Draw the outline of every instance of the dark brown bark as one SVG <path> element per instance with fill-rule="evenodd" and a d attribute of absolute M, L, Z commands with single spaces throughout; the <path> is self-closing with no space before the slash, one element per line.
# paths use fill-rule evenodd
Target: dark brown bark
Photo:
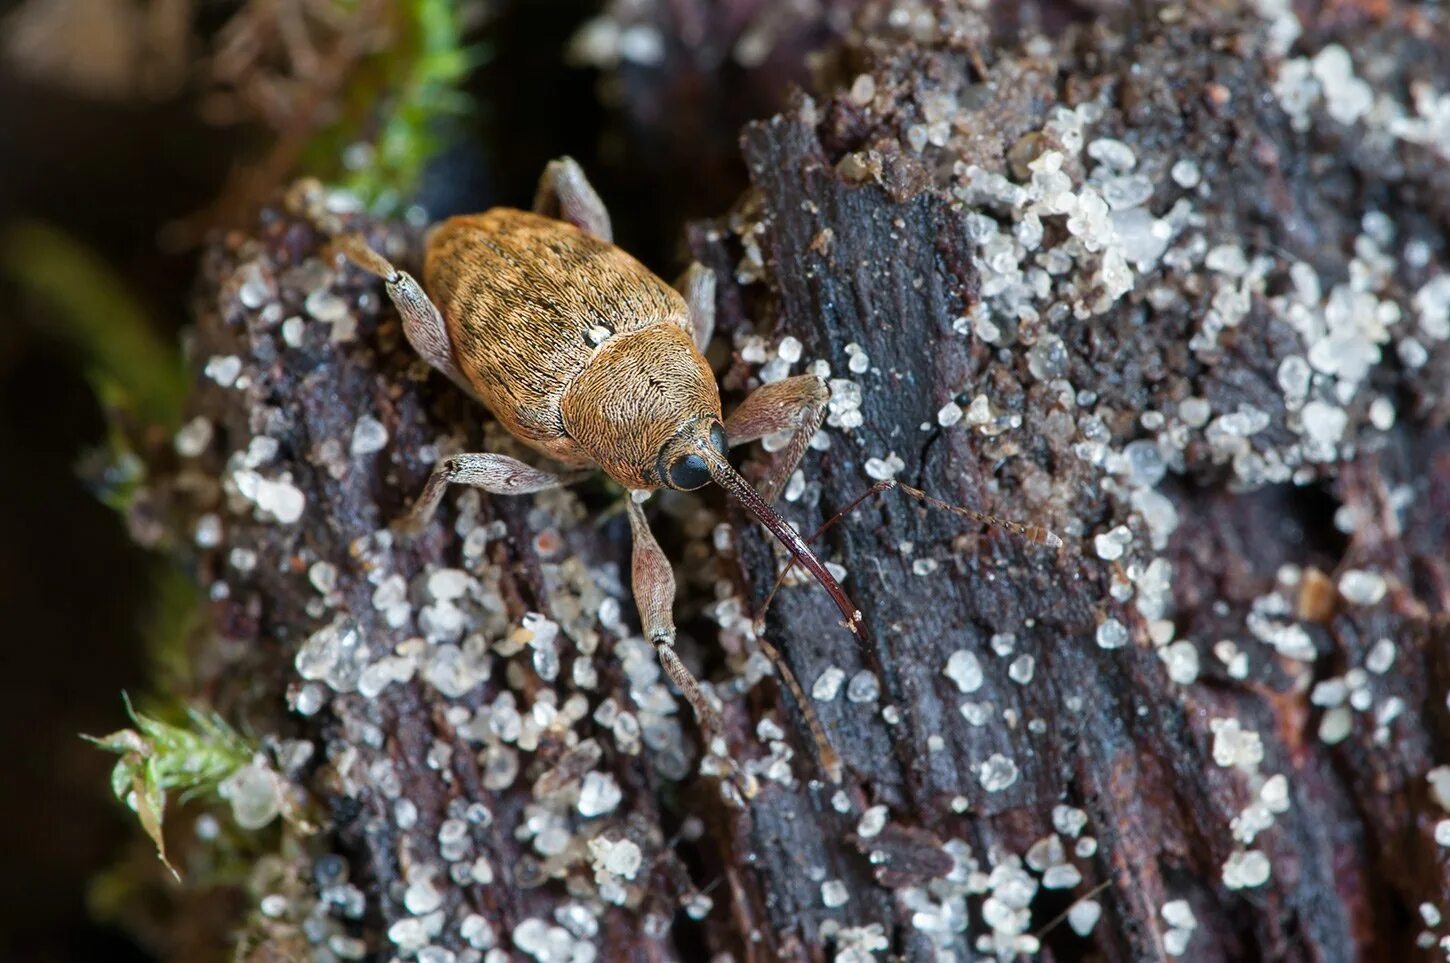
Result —
<path fill-rule="evenodd" d="M 571 897 L 599 909 L 598 958 L 830 959 L 844 928 L 879 924 L 890 951 L 908 960 L 989 955 L 991 934 L 1040 934 L 1043 959 L 1149 960 L 1167 956 L 1164 904 L 1185 900 L 1195 917 L 1186 959 L 1424 959 L 1422 903 L 1450 913 L 1450 850 L 1434 841 L 1442 810 L 1425 775 L 1450 754 L 1450 531 L 1450 347 L 1423 336 L 1424 363 L 1403 364 L 1415 293 L 1446 266 L 1448 161 L 1432 146 L 1366 136 L 1315 111 L 1309 132 L 1295 131 L 1270 91 L 1277 66 L 1258 19 L 1186 10 L 1068 34 L 1046 49 L 984 48 L 949 28 L 906 35 L 872 8 L 829 67 L 827 93 L 748 128 L 741 141 L 753 188 L 734 218 L 690 230 L 692 253 L 718 273 L 724 336 L 790 336 L 860 388 L 862 423 L 805 460 L 806 490 L 786 512 L 809 531 L 869 486 L 867 459 L 901 458 L 900 479 L 946 499 L 1056 529 L 1068 544 L 1057 554 L 883 493 L 822 537 L 821 553 L 845 566 L 867 631 L 856 643 L 823 593 L 808 585 L 781 591 L 765 625 L 808 690 L 829 668 L 873 674 L 880 695 L 815 703 L 849 773 L 841 790 L 823 783 L 797 710 L 770 684 L 740 685 L 751 641 L 696 615 L 719 571 L 741 577 L 754 606 L 764 601 L 778 562 L 764 536 L 732 512 L 733 555 L 710 559 L 701 503 L 668 502 L 683 531 L 663 540 L 686 564 L 679 612 L 694 655 L 723 692 L 734 754 L 747 761 L 792 748 L 796 757 L 739 810 L 678 754 L 697 760 L 693 721 L 664 713 L 641 755 L 592 717 L 547 730 L 508 785 L 486 789 L 482 752 L 510 741 L 468 732 L 467 720 L 509 692 L 522 710 L 579 697 L 636 711 L 645 693 L 621 637 L 638 629 L 621 584 L 629 547 L 621 516 L 596 526 L 572 498 L 480 499 L 476 526 L 499 520 L 504 533 L 464 562 L 452 511 L 413 544 L 377 534 L 423 484 L 422 449 L 450 430 L 472 447 L 506 444 L 443 379 L 421 380 L 377 287 L 354 270 L 318 273 L 316 234 L 284 215 L 212 252 L 199 317 L 195 363 L 235 355 L 246 386 L 203 385 L 193 407 L 218 428 L 208 456 L 171 480 L 190 516 L 217 508 L 224 461 L 265 433 L 279 448 L 255 470 L 298 487 L 307 504 L 297 525 L 276 525 L 232 497 L 222 547 L 202 554 L 199 578 L 214 590 L 211 686 L 221 710 L 317 747 L 294 775 L 329 814 L 316 850 L 343 852 L 368 903 L 363 920 L 331 922 L 383 953 L 422 867 L 435 867 L 445 922 L 430 942 L 462 952 L 461 921 L 471 911 L 488 917 L 508 950 L 525 919 L 546 920 Z M 1020 165 L 1055 145 L 1041 134 L 1054 106 L 1103 103 L 1086 139 L 1122 139 L 1152 183 L 1155 216 L 1183 198 L 1201 220 L 1181 224 L 1169 248 L 1204 237 L 1197 253 L 1135 273 L 1135 288 L 1101 312 L 1003 319 L 1003 348 L 957 328 L 990 295 L 957 163 L 1026 181 Z M 1375 294 L 1405 311 L 1345 412 L 1346 428 L 1335 459 L 1302 465 L 1303 415 L 1278 381 L 1282 359 L 1310 350 L 1277 303 L 1295 260 L 1312 265 L 1325 291 L 1347 280 L 1370 209 L 1394 226 L 1389 275 Z M 293 662 L 304 640 L 341 613 L 375 659 L 418 634 L 431 572 L 460 564 L 476 575 L 464 633 L 484 632 L 495 662 L 470 691 L 450 698 L 419 674 L 370 698 L 333 693 L 315 715 L 283 717 L 282 692 L 299 690 Z M 1415 79 L 1446 89 L 1445 25 L 1404 10 L 1373 26 L 1344 9 L 1352 24 L 1310 21 L 1302 45 L 1311 54 L 1353 27 L 1356 59 L 1380 57 L 1375 89 L 1401 97 Z M 1203 252 L 1223 244 L 1271 259 L 1242 319 L 1193 349 L 1222 280 Z M 1172 471 L 1149 487 L 1169 499 L 1177 523 L 1088 456 L 1160 435 Z M 438 830 L 475 800 L 491 812 L 467 831 L 495 882 L 449 885 Z M 1179 414 L 1186 399 L 1206 399 L 1212 419 L 1251 408 L 1266 420 L 1237 463 Z M 1367 665 L 1368 705 L 1332 744 L 1312 687 Z M 643 865 L 616 905 L 600 902 L 590 839 L 636 842 Z M 561 622 L 559 674 L 498 646 L 530 611 Z M 1231 823 L 1274 776 L 1287 778 L 1287 805 L 1250 844 L 1235 843 Z M 333 290 L 358 334 L 334 344 L 326 324 L 308 320 L 300 347 L 284 342 L 284 318 L 319 313 L 317 290 Z M 613 813 L 586 820 L 572 803 L 584 768 L 611 774 L 624 794 Z M 1082 810 L 1086 826 L 1059 839 L 1081 882 L 1043 889 L 1045 840 L 1073 821 L 1058 806 Z M 534 805 L 553 806 L 564 832 L 553 859 L 516 833 Z M 1142 572 L 1157 558 L 1171 567 L 1160 608 L 1112 598 L 1114 575 L 1154 594 Z M 1240 767 L 1215 761 L 1225 721 L 1258 734 L 1263 759 Z M 1002 431 L 939 423 L 942 406 L 984 394 Z M 1172 682 L 1162 656 L 1167 627 L 1198 656 L 1196 681 Z M 373 593 L 390 573 L 406 579 L 413 607 L 390 626 Z M 1224 865 L 1250 849 L 1269 860 L 1268 879 L 1230 889 Z M 1367 603 L 1333 586 L 1348 569 L 1378 572 L 1388 591 Z M 978 657 L 982 683 L 965 695 L 943 671 L 959 649 Z M 364 413 L 388 429 L 382 452 L 352 455 L 348 444 Z M 1266 618 L 1300 632 L 1314 656 L 1288 657 L 1266 641 Z M 337 600 L 323 609 L 306 573 L 317 560 L 338 566 Z M 1104 910 L 1086 937 L 1054 920 L 1089 897 Z M 914 150 L 912 127 L 950 113 L 948 144 Z M 1120 562 L 1101 559 L 1094 539 L 1124 524 L 1134 536 Z M 675 908 L 712 883 L 713 911 L 699 924 Z M 721 382 L 737 394 L 758 375 L 736 352 Z M 1030 896 L 1022 924 L 1001 921 L 1014 879 Z M 1125 647 L 1101 648 L 1098 627 L 1113 618 L 1128 628 Z M 1193 159 L 1206 188 L 1179 186 L 1169 169 Z M 1069 243 L 1062 216 L 1049 216 L 1043 248 Z M 1371 398 L 1394 404 L 1393 426 L 1372 423 Z M 884 828 L 860 830 L 864 808 L 887 806 Z M 1225 639 L 1248 659 L 1241 673 L 1217 656 Z M 1287 462 L 1298 484 L 1254 477 Z M 1075 190 L 1094 161 L 1070 151 Z M 740 266 L 751 245 L 762 253 L 757 281 Z M 607 510 L 612 493 L 586 489 L 590 510 Z M 622 621 L 597 616 L 607 598 L 622 604 Z M 399 228 L 375 227 L 376 242 L 403 241 Z M 398 799 L 417 806 L 417 822 L 399 821 Z M 1059 337 L 1060 357 L 1031 349 Z M 846 92 L 870 75 L 871 98 Z M 598 760 L 570 742 L 597 741 Z"/>
<path fill-rule="evenodd" d="M 997 352 L 952 332 L 950 322 L 977 301 L 978 282 L 960 217 L 929 183 L 943 178 L 901 157 L 898 139 L 924 89 L 964 99 L 967 53 L 884 41 L 878 35 L 847 52 L 846 64 L 876 79 L 872 111 L 839 94 L 751 128 L 742 142 L 759 198 L 759 233 L 770 288 L 726 290 L 721 303 L 777 325 L 841 373 L 856 342 L 871 358 L 857 443 L 835 443 L 816 468 L 822 506 L 842 506 L 863 489 L 863 459 L 895 450 L 905 462 L 902 479 L 972 506 L 1055 525 L 1077 537 L 1059 560 L 997 535 L 947 547 L 941 520 L 902 500 L 863 509 L 829 536 L 831 554 L 848 565 L 872 638 L 862 652 L 841 637 L 819 596 L 794 592 L 777 601 L 771 631 L 805 680 L 832 666 L 876 671 L 897 724 L 838 700 L 819 709 L 871 802 L 889 804 L 894 826 L 967 841 L 984 871 L 1053 832 L 1051 809 L 1062 802 L 1085 809 L 1099 849 L 1077 892 L 1103 880 L 1105 915 L 1090 941 L 1109 960 L 1162 956 L 1163 903 L 1187 899 L 1200 923 L 1189 944 L 1190 959 L 1411 958 L 1422 904 L 1444 906 L 1450 884 L 1446 852 L 1430 836 L 1444 810 L 1430 800 L 1424 774 L 1444 757 L 1446 732 L 1446 387 L 1443 344 L 1420 372 L 1379 368 L 1373 387 L 1400 399 L 1401 418 L 1391 432 L 1364 431 L 1362 409 L 1349 408 L 1361 450 L 1316 483 L 1234 492 L 1199 440 L 1186 446 L 1184 475 L 1163 485 L 1181 519 L 1162 556 L 1172 563 L 1176 636 L 1194 641 L 1204 672 L 1193 686 L 1172 684 L 1137 618 L 1132 648 L 1103 651 L 1093 641 L 1097 621 L 1132 617 L 1107 598 L 1111 570 L 1084 536 L 1133 519 L 1065 440 L 1041 430 L 1063 406 L 1018 352 Z M 1290 132 L 1276 105 L 1216 110 L 1219 88 L 1237 105 L 1262 103 L 1265 65 L 1219 55 L 1186 30 L 1143 25 L 1122 38 L 1102 32 L 1049 65 L 999 59 L 984 104 L 957 117 L 959 156 L 996 172 L 1021 134 L 1039 128 L 1060 92 L 1045 78 L 1057 71 L 1068 94 L 1107 91 L 1109 105 L 1094 135 L 1125 139 L 1150 173 L 1191 155 L 1213 188 L 1203 206 L 1210 243 L 1265 244 L 1284 266 L 1293 250 L 1331 279 L 1342 279 L 1367 206 L 1405 227 L 1420 221 L 1445 164 L 1410 146 L 1391 180 L 1331 125 L 1307 143 Z M 1052 326 L 1068 348 L 1071 384 L 1091 391 L 1117 446 L 1142 436 L 1141 416 L 1189 396 L 1208 397 L 1216 414 L 1249 403 L 1269 414 L 1268 442 L 1285 445 L 1285 402 L 1274 381 L 1280 358 L 1303 347 L 1262 302 L 1226 341 L 1223 359 L 1205 364 L 1184 349 L 1205 307 L 1200 277 L 1167 276 L 1183 300 L 1151 313 L 1132 295 L 1102 317 Z M 849 840 L 855 821 L 801 798 L 767 794 L 736 827 L 734 860 L 756 853 L 755 924 L 805 937 L 829 917 L 805 868 L 848 881 L 847 919 L 883 919 L 908 958 L 925 958 L 929 945 L 901 909 L 883 918 L 882 890 L 867 883 L 880 845 Z M 1344 603 L 1310 632 L 1317 655 L 1314 667 L 1280 659 L 1244 631 L 1249 611 L 1285 564 L 1383 571 L 1393 588 L 1370 609 Z M 1287 775 L 1293 802 L 1258 842 L 1274 866 L 1267 884 L 1232 893 L 1220 877 L 1234 846 L 1228 824 L 1251 798 L 1242 775 L 1213 763 L 1214 719 L 1257 731 L 1266 750 L 1261 772 Z M 1373 680 L 1375 704 L 1399 698 L 1404 709 L 1378 743 L 1367 719 L 1333 748 L 1314 735 L 1324 711 L 1309 705 L 1309 684 L 1362 665 L 1376 638 L 1395 640 L 1395 666 Z M 935 424 L 940 405 L 982 391 L 1020 417 L 1022 427 L 995 443 Z M 941 669 L 959 647 L 980 654 L 989 671 L 974 699 L 1017 718 L 968 726 Z M 1018 762 L 1020 778 L 1004 792 L 985 793 L 971 770 L 996 751 Z M 1012 683 L 989 641 L 1005 632 L 1036 662 L 1030 685 Z M 848 150 L 874 151 L 883 172 L 864 186 L 843 184 L 841 160 Z M 1233 639 L 1251 654 L 1248 678 L 1232 679 L 1211 653 L 1216 640 Z M 1089 946 L 1062 926 L 1043 936 L 1054 958 L 1077 959 Z M 735 254 L 699 231 L 695 251 L 728 277 Z M 941 563 L 935 575 L 914 578 L 904 541 Z M 944 944 L 964 956 L 982 930 L 973 898 L 971 926 Z M 1335 502 L 1364 519 L 1348 541 L 1334 530 Z M 754 585 L 769 585 L 761 540 L 748 538 Z M 1063 905 L 1044 891 L 1033 905 L 1033 930 Z M 1417 492 L 1396 516 L 1384 500 L 1395 489 Z M 1294 238 L 1309 223 L 1316 239 L 1306 248 Z M 1425 235 L 1444 239 L 1441 210 Z M 1369 46 L 1406 43 L 1389 32 Z"/>

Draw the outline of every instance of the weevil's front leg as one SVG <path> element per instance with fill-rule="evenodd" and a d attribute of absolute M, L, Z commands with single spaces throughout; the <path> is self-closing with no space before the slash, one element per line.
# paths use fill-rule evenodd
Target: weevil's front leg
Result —
<path fill-rule="evenodd" d="M 536 213 L 563 220 L 605 241 L 612 242 L 612 225 L 607 209 L 597 193 L 587 179 L 580 165 L 571 158 L 564 157 L 548 163 L 538 185 L 533 206 Z"/>
<path fill-rule="evenodd" d="M 695 261 L 676 281 L 674 286 L 684 298 L 689 310 L 690 329 L 695 345 L 701 352 L 705 351 L 713 334 L 716 319 L 715 304 L 717 281 L 714 272 Z"/>
<path fill-rule="evenodd" d="M 671 565 L 652 534 L 642 508 L 632 497 L 626 496 L 626 504 L 633 537 L 632 569 L 632 586 L 644 633 L 654 647 L 666 674 L 689 702 L 703 731 L 708 754 L 718 739 L 724 745 L 724 729 L 721 717 L 707 698 L 696 679 L 680 659 L 674 648 L 675 630 L 672 612 L 675 595 L 675 582 Z M 754 780 L 744 775 L 732 764 L 742 790 L 747 796 L 754 795 Z"/>
<path fill-rule="evenodd" d="M 778 454 L 769 474 L 758 489 L 767 502 L 773 502 L 801 460 L 812 438 L 819 429 L 825 415 L 831 391 L 817 375 L 801 375 L 764 385 L 752 392 L 726 420 L 725 427 L 730 446 L 734 446 L 787 430 L 794 430 L 787 447 Z"/>
<path fill-rule="evenodd" d="M 643 630 L 656 651 L 666 672 L 691 705 L 706 733 L 707 741 L 723 735 L 723 725 L 720 716 L 705 696 L 697 681 L 681 661 L 674 649 L 675 631 L 672 612 L 676 587 L 671 565 L 652 534 L 642 508 L 632 497 L 626 496 L 626 504 L 633 537 L 632 584 Z"/>
<path fill-rule="evenodd" d="M 487 453 L 465 453 L 448 457 L 437 466 L 409 514 L 397 524 L 405 534 L 420 531 L 432 518 L 448 486 L 455 483 L 473 486 L 493 494 L 504 495 L 526 494 L 561 487 L 577 480 L 584 474 L 562 475 L 535 468 L 509 456 Z"/>

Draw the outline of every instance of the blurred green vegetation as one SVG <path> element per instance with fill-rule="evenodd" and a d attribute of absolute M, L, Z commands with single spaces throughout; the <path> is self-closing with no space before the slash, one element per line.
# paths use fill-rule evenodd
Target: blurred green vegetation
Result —
<path fill-rule="evenodd" d="M 339 120 L 316 135 L 305 152 L 301 171 L 331 182 L 356 194 L 374 215 L 399 214 L 418 185 L 426 163 L 440 152 L 457 130 L 457 121 L 471 111 L 471 101 L 460 88 L 468 76 L 485 58 L 484 47 L 464 44 L 463 6 L 447 0 L 416 0 L 394 6 L 394 41 L 386 52 L 363 62 L 341 98 Z"/>
<path fill-rule="evenodd" d="M 0 234 L 0 270 L 24 295 L 38 303 L 49 326 L 45 333 L 71 346 L 107 419 L 107 456 L 102 470 L 93 473 L 101 499 L 122 512 L 145 477 L 145 438 L 169 437 L 179 425 L 188 382 L 179 350 L 160 337 L 138 298 L 111 266 L 76 239 L 47 224 L 21 220 L 6 226 Z"/>
<path fill-rule="evenodd" d="M 0 268 L 23 293 L 43 304 L 52 327 L 47 332 L 77 349 L 81 364 L 100 401 L 109 410 L 123 412 L 141 425 L 177 426 L 188 383 L 177 349 L 160 338 L 138 299 L 111 266 L 76 239 L 49 225 L 30 220 L 9 224 L 0 235 Z"/>

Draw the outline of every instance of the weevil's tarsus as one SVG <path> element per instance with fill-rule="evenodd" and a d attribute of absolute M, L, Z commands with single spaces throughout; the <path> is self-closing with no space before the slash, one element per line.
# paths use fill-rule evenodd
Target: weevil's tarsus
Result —
<path fill-rule="evenodd" d="M 401 282 L 406 275 L 392 264 L 388 259 L 373 249 L 360 234 L 354 232 L 338 234 L 331 237 L 330 244 L 333 251 L 343 254 L 360 268 L 382 279 L 390 287 Z"/>
<path fill-rule="evenodd" d="M 823 769 L 833 784 L 839 784 L 842 780 L 842 765 L 840 757 L 833 747 L 806 694 L 780 652 L 764 636 L 757 636 L 757 641 L 762 651 L 774 665 L 798 706 L 806 722 L 816 746 L 818 758 Z"/>
<path fill-rule="evenodd" d="M 307 221 L 323 234 L 332 237 L 342 234 L 345 230 L 340 217 L 326 206 L 326 189 L 320 180 L 310 177 L 298 179 L 289 186 L 283 197 L 283 205 L 290 213 Z"/>
<path fill-rule="evenodd" d="M 988 82 L 990 78 L 988 69 L 982 57 L 980 49 L 977 44 L 968 40 L 967 45 L 967 50 L 969 61 L 981 82 Z"/>
<path fill-rule="evenodd" d="M 533 208 L 536 213 L 567 222 L 607 242 L 612 242 L 612 226 L 608 210 L 588 180 L 579 164 L 568 156 L 547 163 L 536 192 Z"/>

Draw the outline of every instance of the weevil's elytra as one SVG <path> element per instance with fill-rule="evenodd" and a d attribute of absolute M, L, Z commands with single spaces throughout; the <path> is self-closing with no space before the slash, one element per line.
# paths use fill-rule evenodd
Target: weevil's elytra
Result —
<path fill-rule="evenodd" d="M 527 212 L 503 208 L 447 220 L 429 235 L 424 271 L 424 287 L 442 314 L 455 365 L 483 402 L 512 433 L 542 453 L 573 468 L 598 464 L 630 488 L 652 488 L 659 484 L 637 471 L 647 447 L 650 463 L 668 437 L 660 437 L 661 426 L 680 410 L 721 421 L 720 400 L 712 373 L 689 336 L 689 312 L 684 298 L 626 252 L 568 223 Z M 616 389 L 652 374 L 656 390 L 627 393 Z M 620 406 L 649 403 L 653 417 L 625 418 Z M 640 426 L 656 427 L 644 437 L 628 429 Z M 602 328 L 611 335 L 601 341 L 590 335 Z M 588 416 L 595 408 L 606 415 L 601 419 Z"/>

